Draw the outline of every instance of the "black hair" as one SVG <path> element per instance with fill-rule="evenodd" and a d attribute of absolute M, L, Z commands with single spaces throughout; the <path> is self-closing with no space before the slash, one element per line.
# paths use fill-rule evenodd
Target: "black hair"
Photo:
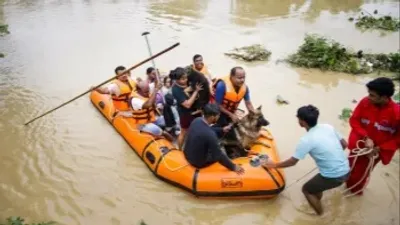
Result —
<path fill-rule="evenodd" d="M 123 66 L 119 66 L 115 68 L 115 74 L 117 74 L 117 72 L 121 70 L 124 71 L 127 69 Z"/>
<path fill-rule="evenodd" d="M 233 67 L 230 72 L 230 76 L 235 76 L 236 75 L 236 71 L 239 69 L 242 69 L 243 71 L 243 68 L 239 66 L 235 66 L 237 67 Z"/>
<path fill-rule="evenodd" d="M 211 116 L 216 116 L 220 114 L 220 110 L 218 105 L 213 103 L 209 103 L 205 105 L 203 109 L 203 114 L 205 118 L 207 118 Z"/>
<path fill-rule="evenodd" d="M 146 74 L 149 74 L 155 70 L 155 68 L 153 67 L 149 67 L 148 69 L 147 67 Z"/>
<path fill-rule="evenodd" d="M 375 92 L 380 96 L 384 96 L 389 97 L 389 98 L 393 96 L 395 91 L 394 84 L 394 82 L 389 78 L 383 77 L 379 77 L 367 83 L 366 86 L 370 92 L 371 91 Z"/>
<path fill-rule="evenodd" d="M 170 79 L 169 84 L 171 87 L 173 82 L 172 80 L 169 76 L 165 76 L 163 79 L 163 85 L 165 85 L 167 81 L 168 77 Z"/>
<path fill-rule="evenodd" d="M 178 67 L 174 70 L 170 71 L 169 78 L 170 76 L 171 80 L 179 80 L 182 76 L 186 74 L 186 73 L 185 69 L 181 67 Z"/>
<path fill-rule="evenodd" d="M 300 107 L 297 112 L 297 117 L 301 120 L 305 121 L 308 125 L 310 127 L 314 127 L 317 123 L 319 115 L 319 109 L 312 105 L 308 105 L 306 106 Z"/>
<path fill-rule="evenodd" d="M 193 62 L 195 62 L 197 58 L 201 57 L 203 56 L 199 54 L 195 54 L 193 57 Z"/>

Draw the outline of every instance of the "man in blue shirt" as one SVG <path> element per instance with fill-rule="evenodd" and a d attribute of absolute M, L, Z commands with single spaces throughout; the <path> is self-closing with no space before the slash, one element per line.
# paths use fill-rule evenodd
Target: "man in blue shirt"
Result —
<path fill-rule="evenodd" d="M 254 108 L 251 102 L 250 98 L 249 89 L 245 83 L 246 73 L 242 67 L 233 67 L 230 72 L 230 75 L 216 81 L 215 88 L 215 102 L 219 105 L 221 112 L 220 118 L 216 123 L 222 127 L 227 125 L 231 122 L 238 122 L 239 118 L 235 113 L 240 103 L 244 98 L 245 104 L 248 111 L 254 111 Z"/>
<path fill-rule="evenodd" d="M 347 180 L 350 170 L 349 164 L 346 156 L 343 150 L 347 148 L 347 143 L 341 135 L 329 124 L 317 124 L 319 113 L 318 109 L 311 105 L 298 108 L 297 115 L 300 126 L 305 128 L 307 132 L 300 140 L 295 152 L 292 157 L 282 162 L 276 163 L 269 161 L 263 164 L 264 167 L 271 168 L 281 168 L 290 167 L 296 165 L 299 160 L 304 158 L 308 153 L 314 159 L 320 172 L 303 185 L 302 191 L 310 205 L 316 212 L 320 216 L 323 212 L 321 201 L 323 191 L 337 187 Z"/>

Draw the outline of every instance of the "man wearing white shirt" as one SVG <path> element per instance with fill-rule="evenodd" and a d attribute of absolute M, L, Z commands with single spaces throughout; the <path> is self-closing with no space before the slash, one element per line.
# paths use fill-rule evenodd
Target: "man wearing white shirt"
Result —
<path fill-rule="evenodd" d="M 130 108 L 128 103 L 129 101 L 129 97 L 131 93 L 136 91 L 136 82 L 131 76 L 130 71 L 120 76 L 107 85 L 103 87 L 100 87 L 94 90 L 102 94 L 107 94 L 111 95 L 113 102 L 116 111 L 126 111 Z M 126 68 L 122 66 L 118 66 L 115 70 L 115 74 L 118 75 L 122 74 L 122 72 L 126 70 Z"/>
<path fill-rule="evenodd" d="M 173 142 L 173 137 L 167 132 L 163 131 L 161 127 L 165 127 L 165 121 L 163 116 L 157 116 L 155 105 L 156 92 L 157 92 L 161 89 L 162 85 L 157 83 L 157 80 L 155 83 L 155 87 L 154 92 L 150 92 L 149 87 L 148 81 L 139 81 L 137 84 L 137 91 L 132 93 L 131 104 L 132 109 L 132 113 L 131 117 L 135 120 L 136 124 L 139 124 L 139 129 L 144 132 L 149 133 L 155 136 L 163 136 L 169 140 Z"/>

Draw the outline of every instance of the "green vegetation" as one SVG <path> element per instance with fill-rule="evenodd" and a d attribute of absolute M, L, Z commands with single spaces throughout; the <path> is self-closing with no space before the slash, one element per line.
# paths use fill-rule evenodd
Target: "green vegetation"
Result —
<path fill-rule="evenodd" d="M 8 217 L 5 223 L 0 223 L 0 225 L 55 225 L 56 223 L 52 221 L 50 222 L 33 223 L 24 223 L 25 220 L 23 218 L 19 217 Z"/>
<path fill-rule="evenodd" d="M 338 72 L 342 72 L 354 74 L 364 74 L 373 72 L 374 70 L 381 70 L 395 72 L 400 70 L 400 52 L 387 54 L 364 54 L 361 50 L 355 53 L 345 47 L 339 43 L 317 35 L 306 35 L 304 42 L 298 49 L 297 53 L 291 55 L 285 60 L 295 66 L 310 68 L 316 68 L 324 70 L 329 70 Z"/>
<path fill-rule="evenodd" d="M 399 102 L 400 104 L 400 91 L 398 91 L 393 97 L 394 101 Z"/>
<path fill-rule="evenodd" d="M 0 24 L 0 36 L 3 36 L 10 33 L 8 30 L 8 25 L 4 24 Z M 5 54 L 0 52 L 0 58 L 4 58 L 5 56 Z"/>
<path fill-rule="evenodd" d="M 237 59 L 243 60 L 248 62 L 257 61 L 267 61 L 272 53 L 261 45 L 257 44 L 255 45 L 247 46 L 239 48 L 235 48 L 232 50 L 224 54 L 230 57 Z"/>
<path fill-rule="evenodd" d="M 9 34 L 10 33 L 8 29 L 8 25 L 4 24 L 0 24 L 0 36 L 7 34 Z"/>
<path fill-rule="evenodd" d="M 352 109 L 348 108 L 343 108 L 342 111 L 341 115 L 339 115 L 339 119 L 346 121 L 348 121 L 352 114 Z"/>
<path fill-rule="evenodd" d="M 355 25 L 359 28 L 364 30 L 371 29 L 383 30 L 395 32 L 400 30 L 400 21 L 398 18 L 394 18 L 390 16 L 375 17 L 371 14 L 369 13 L 368 12 L 369 16 L 364 15 L 363 11 L 361 14 L 358 18 L 352 18 L 354 17 L 349 18 L 349 21 L 356 21 Z M 375 9 L 374 14 L 376 14 L 379 12 Z"/>
<path fill-rule="evenodd" d="M 8 218 L 7 218 L 6 222 L 1 222 L 0 220 L 0 225 L 56 225 L 56 222 L 52 221 L 48 222 L 34 223 L 24 223 L 25 220 L 23 218 L 19 217 L 10 217 Z M 142 219 L 139 224 L 142 225 L 147 225 Z"/>

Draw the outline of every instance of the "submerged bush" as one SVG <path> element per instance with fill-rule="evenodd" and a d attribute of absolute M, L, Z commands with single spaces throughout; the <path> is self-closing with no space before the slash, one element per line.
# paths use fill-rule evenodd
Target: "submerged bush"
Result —
<path fill-rule="evenodd" d="M 398 102 L 399 104 L 400 102 L 400 91 L 398 91 L 393 97 L 394 101 Z"/>
<path fill-rule="evenodd" d="M 25 220 L 23 218 L 19 217 L 8 217 L 5 223 L 0 222 L 0 225 L 56 225 L 56 222 L 52 221 L 48 222 L 34 223 L 24 223 Z M 138 223 L 141 225 L 148 225 L 142 220 Z"/>
<path fill-rule="evenodd" d="M 394 18 L 390 16 L 375 17 L 371 14 L 368 16 L 364 15 L 364 14 L 362 11 L 360 16 L 356 19 L 352 18 L 349 18 L 349 21 L 356 21 L 355 26 L 361 29 L 377 29 L 391 31 L 396 31 L 400 30 L 400 21 L 398 18 Z M 377 14 L 377 10 L 375 10 L 373 14 Z"/>
<path fill-rule="evenodd" d="M 4 24 L 0 24 L 0 35 L 9 34 L 10 33 L 8 29 L 8 25 Z"/>
<path fill-rule="evenodd" d="M 24 219 L 20 217 L 9 217 L 8 219 L 7 217 L 6 223 L 0 223 L 0 225 L 55 225 L 56 223 L 52 221 L 48 222 L 34 223 L 24 223 Z"/>
<path fill-rule="evenodd" d="M 352 114 L 353 113 L 352 109 L 348 108 L 343 108 L 342 111 L 343 112 L 339 115 L 339 119 L 346 121 L 348 121 Z"/>
<path fill-rule="evenodd" d="M 318 68 L 324 70 L 328 70 L 340 72 L 344 72 L 353 74 L 370 73 L 375 69 L 390 71 L 395 72 L 400 70 L 400 52 L 387 54 L 364 54 L 361 50 L 356 53 L 348 49 L 339 43 L 317 35 L 306 35 L 304 42 L 298 49 L 297 53 L 291 55 L 285 60 L 290 63 L 297 66 L 311 68 Z"/>

